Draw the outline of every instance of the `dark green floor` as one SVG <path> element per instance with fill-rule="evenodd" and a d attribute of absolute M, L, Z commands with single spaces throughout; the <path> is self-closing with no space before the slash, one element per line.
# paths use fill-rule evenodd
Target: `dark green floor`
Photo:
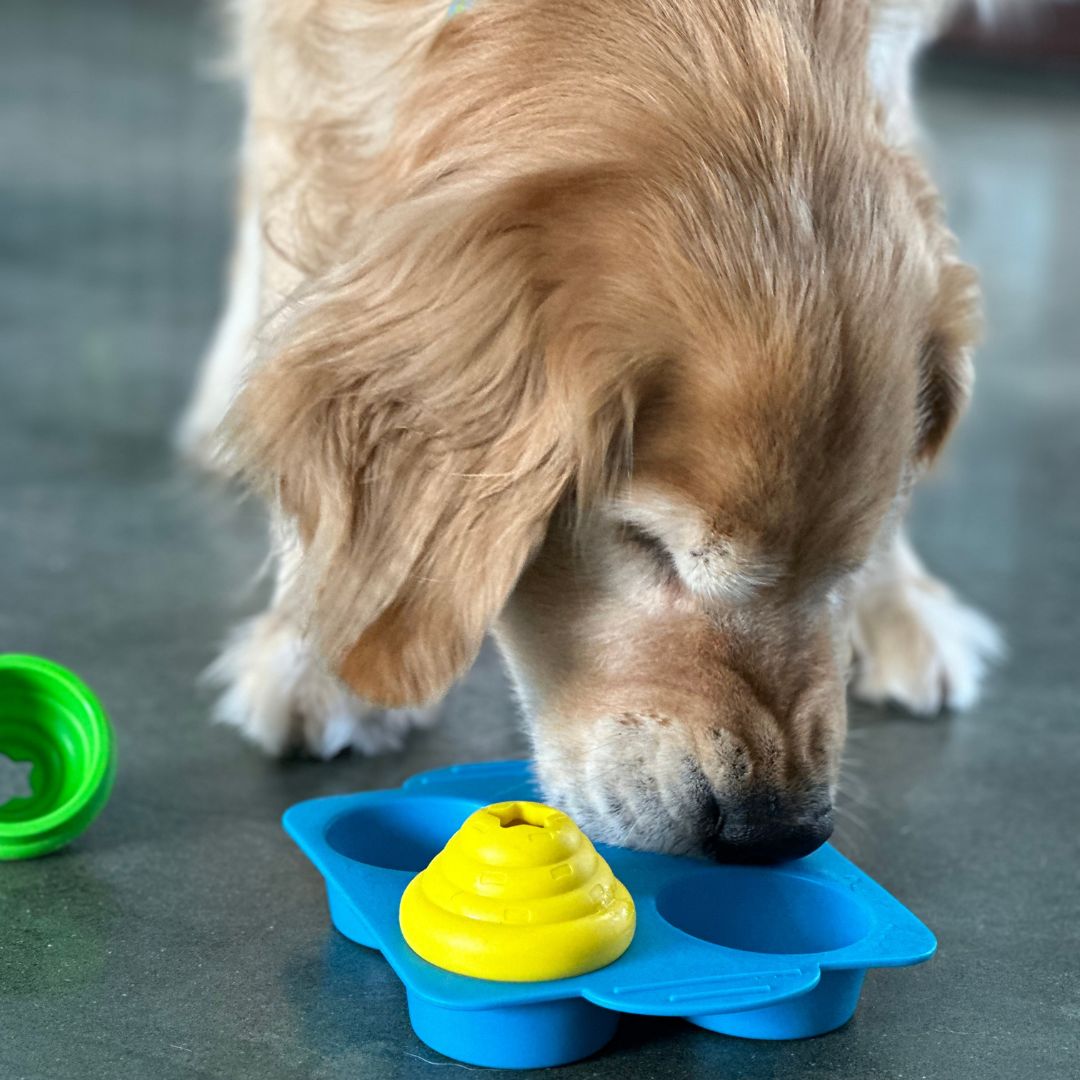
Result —
<path fill-rule="evenodd" d="M 278 766 L 207 721 L 207 701 L 194 684 L 230 621 L 257 602 L 245 587 L 263 552 L 258 514 L 200 486 L 172 464 L 165 440 L 215 311 L 229 222 L 229 164 L 238 111 L 231 92 L 199 77 L 213 25 L 182 0 L 3 0 L 0 32 L 0 647 L 45 653 L 80 670 L 101 692 L 120 734 L 120 771 L 111 804 L 91 832 L 59 857 L 0 867 L 0 1080 L 437 1077 L 450 1067 L 411 1036 L 400 988 L 382 961 L 329 931 L 319 882 L 279 829 L 279 812 L 300 797 L 388 784 L 429 765 L 522 752 L 504 684 L 491 654 L 452 696 L 443 725 L 414 739 L 403 756 Z M 930 562 L 1006 627 L 1014 655 L 974 714 L 929 722 L 857 709 L 841 847 L 924 917 L 940 936 L 940 954 L 926 967 L 871 975 L 856 1020 L 838 1033 L 799 1044 L 754 1044 L 703 1033 L 676 1023 L 626 1022 L 614 1047 L 563 1076 L 782 1078 L 1049 1080 L 1078 1075 L 1080 1048 L 1080 660 L 1080 93 L 972 74 L 936 76 L 925 101 L 937 165 L 966 251 L 984 268 L 991 320 L 975 410 L 947 463 L 919 500 L 915 531 Z"/>

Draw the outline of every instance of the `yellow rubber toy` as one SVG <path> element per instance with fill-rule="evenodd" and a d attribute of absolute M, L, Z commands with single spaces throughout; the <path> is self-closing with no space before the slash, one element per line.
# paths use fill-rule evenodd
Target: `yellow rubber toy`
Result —
<path fill-rule="evenodd" d="M 563 812 L 535 802 L 504 802 L 475 811 L 431 863 L 408 884 L 400 903 L 399 922 L 406 943 L 425 960 L 451 972 L 492 980 L 522 982 L 565 978 L 602 968 L 616 959 L 629 947 L 635 931 L 635 909 L 630 895 L 576 824 Z"/>

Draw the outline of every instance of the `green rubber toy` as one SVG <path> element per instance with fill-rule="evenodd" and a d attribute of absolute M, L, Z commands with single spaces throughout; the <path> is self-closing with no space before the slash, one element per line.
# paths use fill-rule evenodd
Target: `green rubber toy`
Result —
<path fill-rule="evenodd" d="M 28 655 L 0 654 L 0 860 L 24 859 L 42 855 L 62 847 L 84 831 L 106 803 L 115 777 L 114 736 L 103 708 L 90 688 L 71 672 L 50 660 Z"/>

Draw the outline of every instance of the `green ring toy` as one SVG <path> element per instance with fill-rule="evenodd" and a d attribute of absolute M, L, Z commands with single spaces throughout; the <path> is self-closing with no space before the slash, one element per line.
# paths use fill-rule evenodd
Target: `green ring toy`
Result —
<path fill-rule="evenodd" d="M 28 655 L 0 654 L 0 754 L 17 764 L 29 763 L 29 794 L 17 794 L 0 803 L 0 860 L 24 859 L 42 855 L 63 846 L 83 832 L 107 802 L 115 774 L 114 737 L 103 707 L 89 687 L 71 672 L 50 660 Z"/>

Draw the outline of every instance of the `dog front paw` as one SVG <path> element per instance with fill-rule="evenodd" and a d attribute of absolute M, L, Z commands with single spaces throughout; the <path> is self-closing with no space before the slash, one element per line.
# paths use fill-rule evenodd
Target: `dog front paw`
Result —
<path fill-rule="evenodd" d="M 350 748 L 368 755 L 399 749 L 407 733 L 414 727 L 429 725 L 434 719 L 435 709 L 384 709 L 365 704 L 324 668 L 287 618 L 272 610 L 237 626 L 221 655 L 207 673 L 207 680 L 223 689 L 215 708 L 215 719 L 236 728 L 269 753 L 278 756 L 300 753 L 327 760 Z"/>
<path fill-rule="evenodd" d="M 944 709 L 963 711 L 976 704 L 989 666 L 1004 655 L 1003 639 L 994 624 L 978 611 L 963 604 L 945 585 L 925 574 L 875 584 L 858 598 L 852 635 L 857 670 L 852 690 L 858 698 L 876 704 L 892 702 L 916 714 L 934 714 Z"/>

